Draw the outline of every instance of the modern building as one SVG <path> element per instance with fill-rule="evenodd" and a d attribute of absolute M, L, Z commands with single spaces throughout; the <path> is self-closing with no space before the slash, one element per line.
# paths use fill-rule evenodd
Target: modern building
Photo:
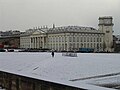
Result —
<path fill-rule="evenodd" d="M 21 48 L 27 48 L 38 49 L 42 49 L 46 48 L 57 51 L 72 51 L 89 50 L 93 50 L 95 52 L 104 51 L 108 52 L 112 52 L 113 50 L 113 26 L 112 19 L 114 19 L 110 16 L 108 17 L 99 17 L 99 28 L 98 30 L 92 27 L 87 27 L 75 26 L 71 26 L 55 27 L 55 25 L 54 24 L 52 28 L 42 27 L 44 28 L 36 28 L 33 33 L 32 33 L 28 36 L 21 37 L 20 40 L 21 44 Z M 28 37 L 30 38 L 27 38 Z M 29 44 L 26 44 L 27 43 Z"/>

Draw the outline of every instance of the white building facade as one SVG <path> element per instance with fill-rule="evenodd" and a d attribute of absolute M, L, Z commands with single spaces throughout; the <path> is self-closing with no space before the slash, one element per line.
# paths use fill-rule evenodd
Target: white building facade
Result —
<path fill-rule="evenodd" d="M 37 28 L 35 29 L 27 30 L 27 32 L 25 32 L 22 36 L 21 34 L 20 41 L 20 48 L 29 49 L 40 49 L 47 48 L 47 35 L 46 31 L 49 29 L 45 28 Z"/>
<path fill-rule="evenodd" d="M 96 51 L 103 51 L 103 39 L 104 33 L 102 33 L 102 32 L 95 29 L 91 27 L 86 27 L 72 26 L 69 26 L 65 27 L 61 27 L 53 28 L 49 29 L 48 34 L 48 45 L 49 47 L 47 48 L 52 49 L 58 51 L 79 51 L 80 48 L 91 48 L 95 50 Z"/>
<path fill-rule="evenodd" d="M 53 26 L 53 28 L 39 28 L 35 30 L 32 34 L 26 37 L 28 39 L 26 44 L 25 38 L 24 36 L 24 40 L 22 36 L 20 39 L 23 47 L 21 48 L 27 48 L 25 47 L 29 46 L 29 48 L 38 49 L 42 49 L 46 48 L 57 51 L 79 51 L 81 47 L 82 48 L 87 48 L 94 49 L 95 53 L 97 50 L 98 52 L 101 51 L 112 52 L 113 37 L 112 35 L 113 31 L 112 27 L 113 27 L 112 21 L 112 17 L 100 17 L 99 20 L 99 28 L 98 30 L 91 27 L 72 26 L 58 27 Z"/>
<path fill-rule="evenodd" d="M 43 29 L 38 29 L 34 32 L 32 32 L 34 33 L 30 35 L 30 48 L 37 49 L 42 49 L 47 48 L 47 34 L 45 30 Z"/>
<path fill-rule="evenodd" d="M 25 48 L 26 49 L 31 48 L 30 45 L 30 35 L 22 35 L 20 38 L 20 48 Z"/>

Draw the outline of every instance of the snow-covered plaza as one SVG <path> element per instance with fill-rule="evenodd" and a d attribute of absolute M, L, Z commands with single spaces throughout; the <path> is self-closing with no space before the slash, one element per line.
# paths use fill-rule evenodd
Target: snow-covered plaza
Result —
<path fill-rule="evenodd" d="M 3 52 L 5 53 L 0 53 L 0 71 L 4 71 L 20 75 L 29 77 L 36 78 L 42 80 L 49 81 L 57 83 L 64 84 L 72 86 L 86 88 L 84 89 L 96 90 L 97 87 L 97 90 L 108 90 L 107 88 L 101 87 L 100 86 L 117 84 L 111 88 L 119 88 L 120 84 L 120 54 L 108 53 L 77 53 L 77 57 L 62 56 L 62 53 L 55 53 L 55 58 L 51 57 L 51 53 L 47 52 L 32 53 L 20 52 Z"/>

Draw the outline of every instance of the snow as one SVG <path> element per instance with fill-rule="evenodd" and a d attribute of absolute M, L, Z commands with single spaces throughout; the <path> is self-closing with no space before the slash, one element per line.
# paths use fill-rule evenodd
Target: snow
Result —
<path fill-rule="evenodd" d="M 39 79 L 48 81 L 53 82 L 59 83 L 76 87 L 81 87 L 92 90 L 100 90 L 104 88 L 92 85 L 90 83 L 94 84 L 95 83 L 107 83 L 114 80 L 112 79 L 117 77 L 111 77 L 113 78 L 103 80 L 101 79 L 101 78 L 96 79 L 78 80 L 80 79 L 90 77 L 115 73 L 119 73 L 120 71 L 120 54 L 116 54 L 108 53 L 110 54 L 94 53 L 81 53 L 77 54 L 77 57 L 72 57 L 64 56 L 63 57 L 61 53 L 55 53 L 55 57 L 53 58 L 51 57 L 51 53 L 45 53 L 47 52 L 41 53 L 30 53 L 22 52 L 24 53 L 18 52 L 3 52 L 5 53 L 0 53 L 0 71 L 4 71 L 21 75 Z M 76 81 L 71 81 L 71 80 L 79 79 Z M 103 89 L 107 90 L 106 88 Z M 113 79 L 116 80 L 118 79 Z M 102 80 L 98 80 L 100 79 Z M 120 80 L 120 77 L 119 78 Z"/>

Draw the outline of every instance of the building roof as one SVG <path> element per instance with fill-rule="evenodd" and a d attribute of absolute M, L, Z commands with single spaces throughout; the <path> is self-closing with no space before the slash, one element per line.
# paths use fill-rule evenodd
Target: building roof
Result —
<path fill-rule="evenodd" d="M 75 32 L 88 33 L 101 33 L 102 35 L 101 31 L 94 29 L 96 28 L 91 27 L 87 27 L 75 26 L 62 26 L 64 27 L 60 27 L 50 28 L 48 31 L 48 33 L 63 33 L 67 32 L 65 33 L 70 32 Z"/>
<path fill-rule="evenodd" d="M 29 36 L 35 31 L 37 30 L 34 29 L 29 29 L 24 32 L 20 34 L 22 35 L 19 36 L 23 37 L 25 36 Z"/>
<path fill-rule="evenodd" d="M 23 33 L 22 32 L 21 37 L 28 36 L 29 36 L 35 33 L 39 34 L 40 33 L 47 33 L 48 28 L 38 28 L 34 29 L 30 29 L 26 30 L 27 31 Z"/>

